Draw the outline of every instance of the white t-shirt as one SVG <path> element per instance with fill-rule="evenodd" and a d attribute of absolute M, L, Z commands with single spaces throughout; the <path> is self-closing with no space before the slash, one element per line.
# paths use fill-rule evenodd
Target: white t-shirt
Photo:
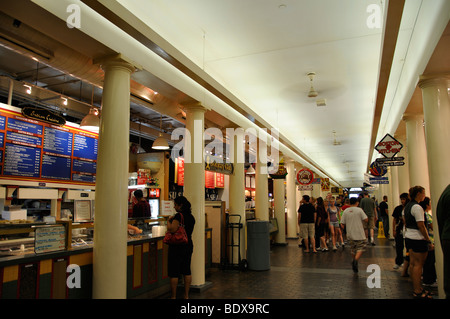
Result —
<path fill-rule="evenodd" d="M 424 240 L 425 238 L 420 231 L 421 230 L 409 228 L 405 228 L 405 238 L 407 238 L 415 240 Z M 412 206 L 411 211 L 411 215 L 415 218 L 416 222 L 423 221 L 425 221 L 424 216 L 424 211 L 422 207 L 418 204 L 416 204 Z M 404 217 L 404 211 L 403 209 L 402 214 Z"/>
<path fill-rule="evenodd" d="M 347 237 L 352 240 L 365 240 L 366 238 L 364 229 L 362 221 L 368 218 L 364 211 L 358 207 L 350 207 L 345 209 L 342 215 L 341 220 L 341 224 L 345 224 Z"/>

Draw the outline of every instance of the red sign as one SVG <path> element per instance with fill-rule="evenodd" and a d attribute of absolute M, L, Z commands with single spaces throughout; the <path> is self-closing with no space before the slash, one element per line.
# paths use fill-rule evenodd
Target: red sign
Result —
<path fill-rule="evenodd" d="M 205 188 L 211 188 L 209 189 L 215 188 L 215 172 L 205 171 Z"/>
<path fill-rule="evenodd" d="M 393 137 L 389 134 L 386 134 L 380 142 L 376 145 L 375 149 L 386 158 L 390 158 L 395 157 L 395 156 L 403 147 L 403 145 Z"/>
<path fill-rule="evenodd" d="M 314 177 L 313 172 L 308 169 L 304 168 L 305 169 L 301 169 L 297 174 L 297 180 L 299 184 L 304 185 L 308 185 L 312 183 L 314 179 Z"/>
<path fill-rule="evenodd" d="M 215 173 L 216 177 L 216 187 L 219 188 L 223 188 L 225 186 L 224 183 L 224 177 L 225 175 L 221 173 Z"/>
<path fill-rule="evenodd" d="M 176 171 L 177 175 L 177 184 L 180 186 L 184 186 L 184 158 L 180 157 L 178 157 L 177 160 L 177 167 Z"/>

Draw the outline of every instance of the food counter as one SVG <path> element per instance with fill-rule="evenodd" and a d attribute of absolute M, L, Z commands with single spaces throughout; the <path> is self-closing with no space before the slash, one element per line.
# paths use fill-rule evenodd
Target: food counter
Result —
<path fill-rule="evenodd" d="M 92 298 L 92 266 L 93 260 L 92 223 L 74 224 L 70 222 L 64 222 L 58 225 L 64 225 L 68 235 L 65 241 L 65 246 L 63 250 L 40 253 L 34 253 L 34 238 L 30 236 L 6 241 L 0 241 L 0 299 L 69 299 Z M 136 235 L 129 235 L 127 253 L 127 297 L 131 298 L 145 293 L 151 298 L 167 293 L 170 289 L 167 271 L 167 259 L 168 247 L 163 242 L 163 236 L 160 231 L 155 238 L 149 231 Z M 32 224 L 28 225 L 12 225 L 0 227 L 0 237 L 21 234 L 34 231 L 40 225 Z M 205 229 L 205 236 L 205 269 L 211 268 L 211 229 Z M 71 276 L 75 277 L 75 273 L 79 274 L 79 286 L 70 287 L 66 282 L 71 282 Z M 76 265 L 77 269 L 73 270 L 68 265 Z M 73 229 L 82 229 L 84 233 L 79 233 Z"/>

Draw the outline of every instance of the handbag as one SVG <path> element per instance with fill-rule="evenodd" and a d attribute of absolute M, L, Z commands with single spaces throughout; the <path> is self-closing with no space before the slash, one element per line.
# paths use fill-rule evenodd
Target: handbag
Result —
<path fill-rule="evenodd" d="M 181 222 L 177 230 L 174 232 L 167 231 L 163 240 L 164 243 L 170 245 L 179 245 L 186 244 L 188 243 L 188 239 L 187 234 L 185 230 L 184 223 L 184 219 L 183 214 L 179 214 L 181 215 Z"/>

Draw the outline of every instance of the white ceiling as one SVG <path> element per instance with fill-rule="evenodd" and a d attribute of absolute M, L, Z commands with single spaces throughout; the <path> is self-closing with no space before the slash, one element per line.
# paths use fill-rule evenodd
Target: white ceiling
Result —
<path fill-rule="evenodd" d="M 343 184 L 362 184 L 363 175 L 367 168 L 366 164 L 374 110 L 381 46 L 382 28 L 369 28 L 367 22 L 371 13 L 366 11 L 371 1 L 351 0 L 336 1 L 322 0 L 265 0 L 253 1 L 231 0 L 224 1 L 194 0 L 149 1 L 141 0 L 119 0 L 121 4 L 215 79 L 273 127 L 279 128 L 280 132 L 335 179 Z M 320 95 L 316 98 L 307 98 L 310 84 L 307 72 L 316 72 L 313 84 Z M 328 104 L 324 107 L 316 107 L 316 99 L 325 98 Z M 341 145 L 334 146 L 334 130 Z M 380 21 L 384 17 L 381 11 Z"/>
<path fill-rule="evenodd" d="M 67 16 L 67 6 L 72 3 L 79 3 L 83 10 L 80 30 L 109 48 L 129 58 L 147 72 L 232 121 L 242 115 L 231 108 L 236 105 L 269 128 L 276 127 L 296 154 L 306 155 L 320 171 L 344 186 L 361 186 L 372 152 L 370 139 L 375 133 L 378 141 L 386 133 L 394 133 L 398 125 L 399 117 L 405 110 L 416 86 L 418 77 L 422 72 L 436 45 L 442 31 L 448 23 L 449 0 L 410 0 L 406 1 L 379 129 L 373 133 L 374 115 L 380 72 L 380 66 L 386 9 L 384 0 L 118 0 L 98 0 L 101 4 L 162 49 L 158 54 L 119 28 L 116 21 L 112 23 L 89 8 L 91 1 L 85 3 L 72 0 L 32 0 L 37 4 L 64 20 Z M 310 85 L 307 72 L 315 72 L 314 87 L 319 93 L 317 98 L 307 98 Z M 187 72 L 173 67 L 164 55 L 170 55 L 198 78 L 193 80 Z M 372 28 L 367 24 L 377 17 L 373 8 L 379 8 L 382 25 Z M 214 92 L 206 92 L 199 78 L 211 84 Z M 217 91 L 235 104 L 229 107 L 220 96 L 213 96 Z M 317 107 L 315 101 L 321 98 L 326 99 L 327 106 Z M 333 145 L 335 137 L 341 145 Z"/>

